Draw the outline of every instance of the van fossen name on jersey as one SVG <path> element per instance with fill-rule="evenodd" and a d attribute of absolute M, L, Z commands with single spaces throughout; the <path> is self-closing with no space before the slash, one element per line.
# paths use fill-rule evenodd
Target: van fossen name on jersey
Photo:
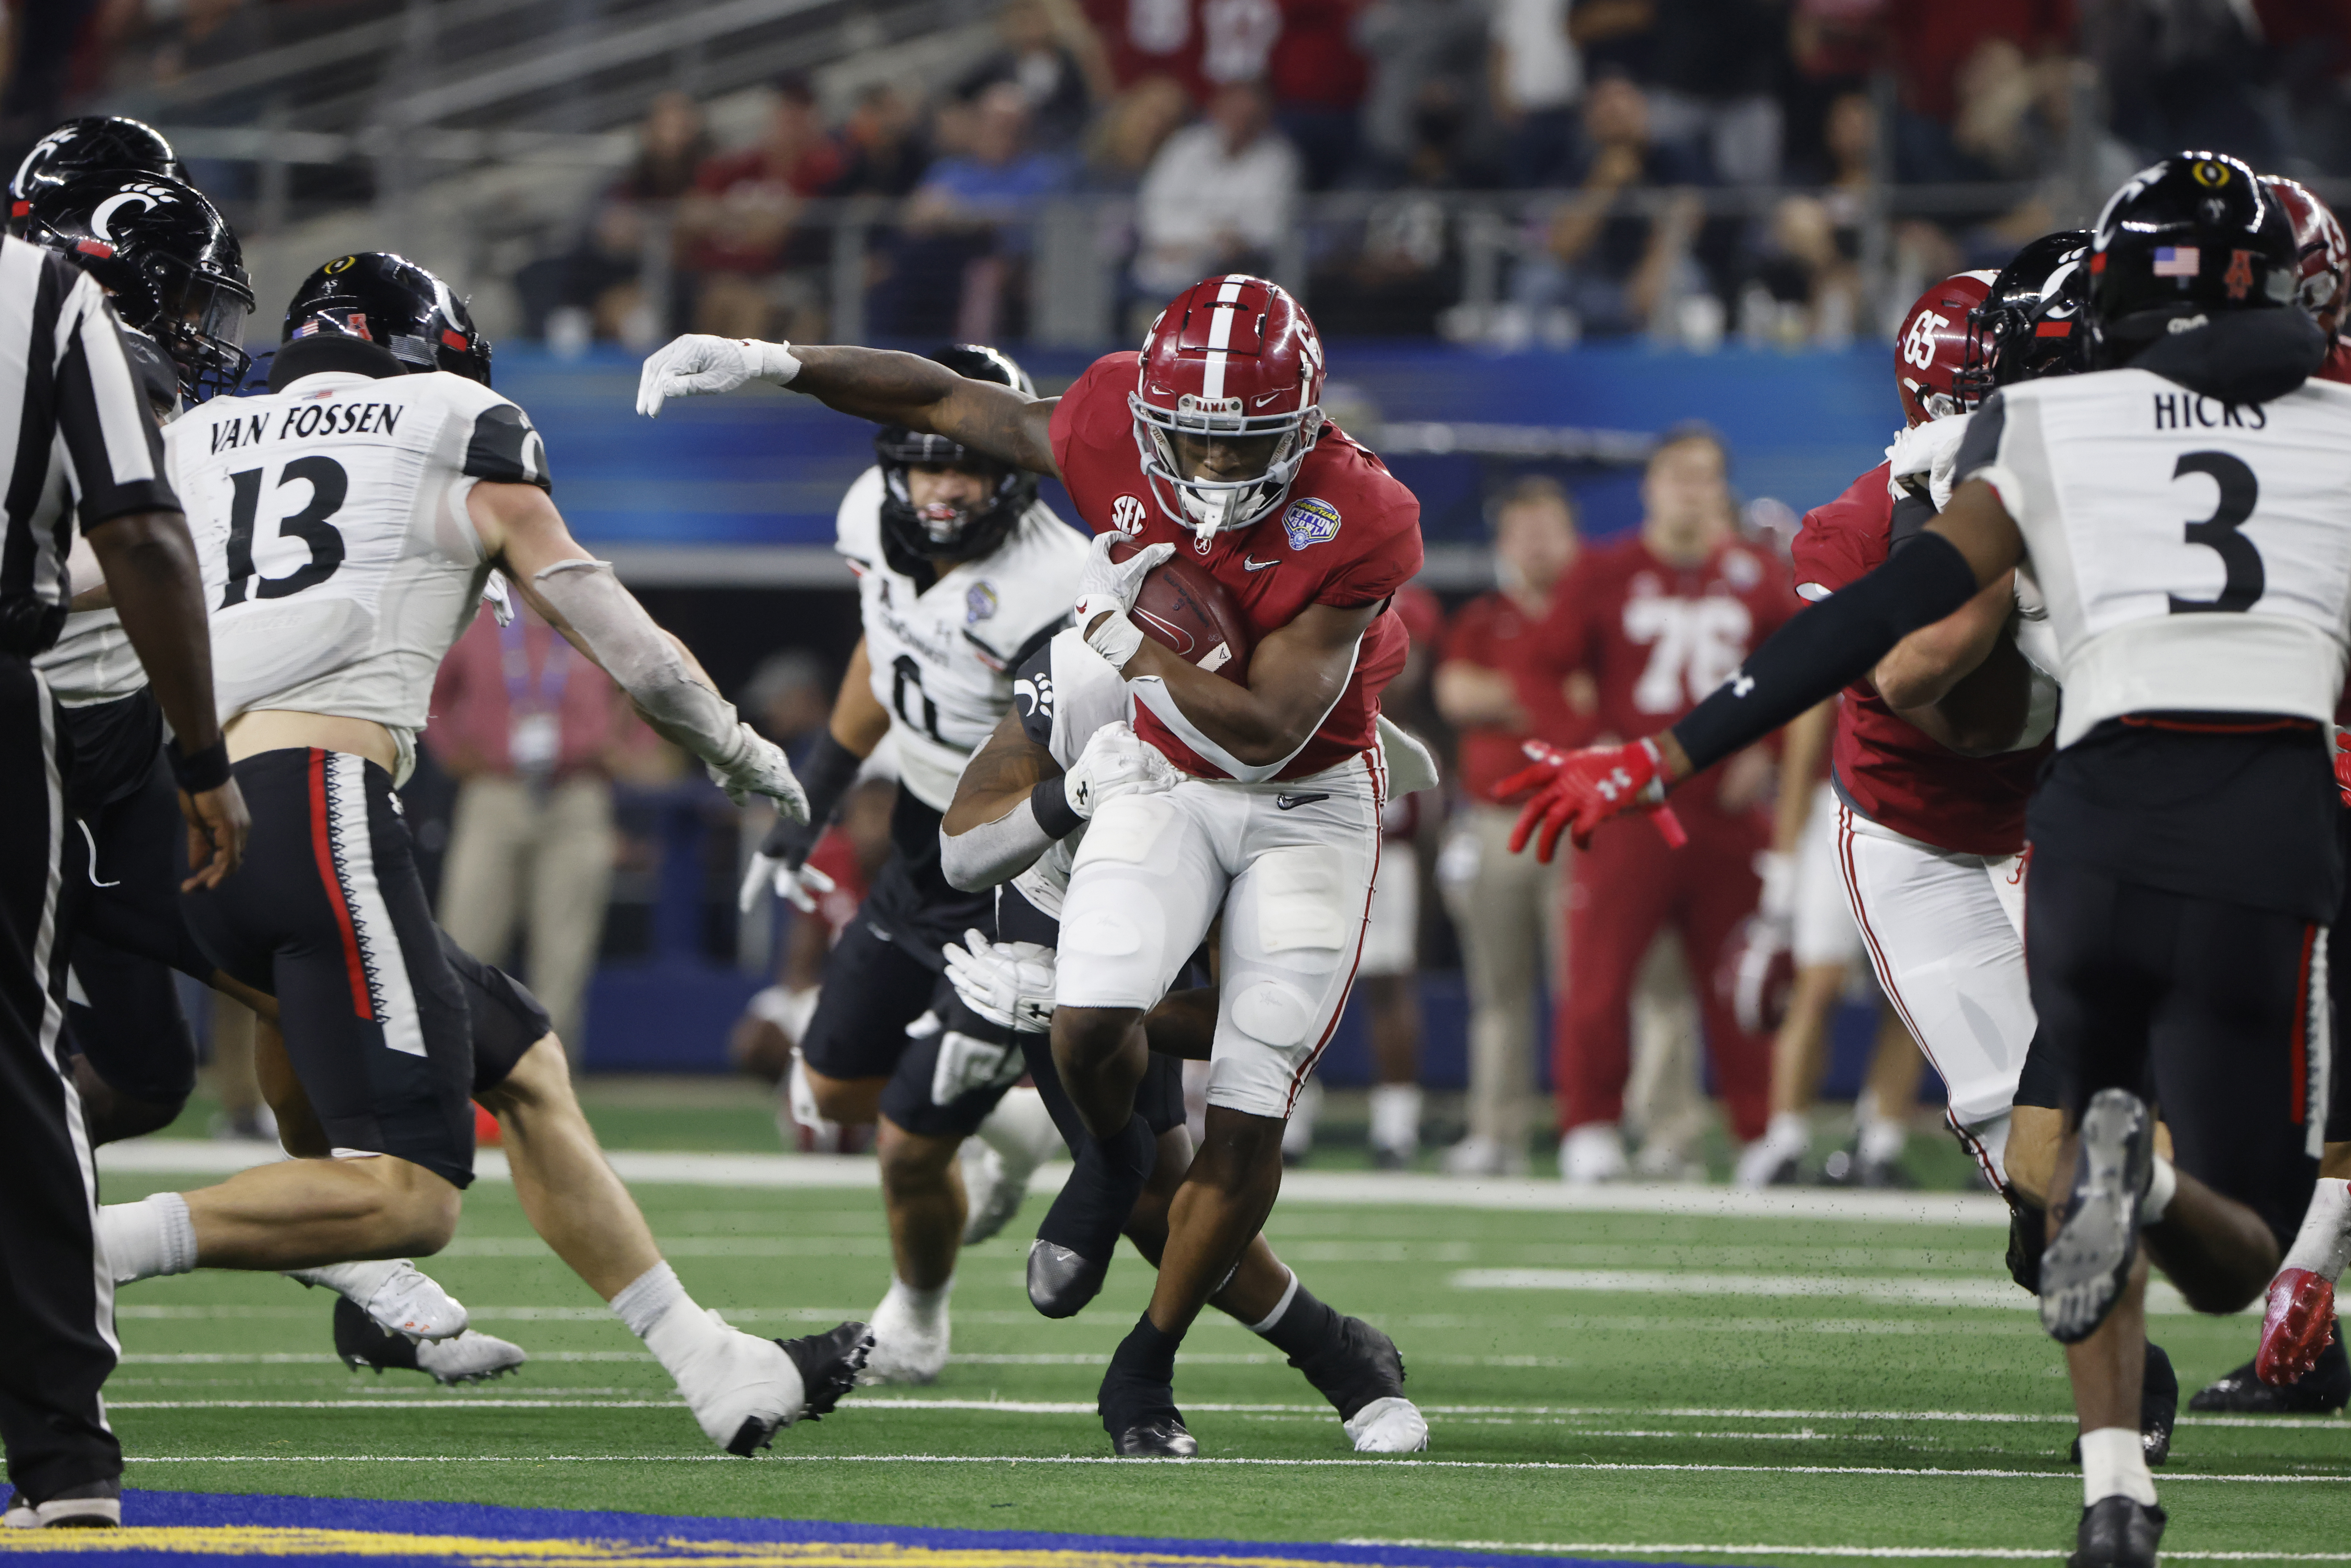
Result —
<path fill-rule="evenodd" d="M 214 422 L 211 427 L 211 454 L 256 444 L 266 438 L 279 439 L 359 434 L 393 434 L 398 420 L 406 411 L 402 406 L 380 402 L 332 404 L 310 403 L 287 409 L 271 431 L 269 414 L 256 413 Z"/>

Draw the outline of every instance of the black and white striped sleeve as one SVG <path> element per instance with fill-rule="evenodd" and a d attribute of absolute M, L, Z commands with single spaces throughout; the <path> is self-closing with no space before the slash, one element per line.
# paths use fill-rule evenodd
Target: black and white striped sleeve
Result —
<path fill-rule="evenodd" d="M 74 279 L 58 312 L 53 348 L 56 434 L 83 531 L 119 516 L 143 511 L 178 511 L 181 506 L 164 476 L 163 445 L 111 308 L 95 282 L 58 258 L 48 263 Z"/>

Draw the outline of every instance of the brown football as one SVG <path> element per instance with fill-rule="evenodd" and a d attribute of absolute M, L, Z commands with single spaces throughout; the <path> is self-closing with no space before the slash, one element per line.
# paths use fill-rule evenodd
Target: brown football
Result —
<path fill-rule="evenodd" d="M 1252 643 L 1249 631 L 1230 591 L 1206 570 L 1178 555 L 1165 561 L 1147 575 L 1130 616 L 1144 633 L 1202 669 L 1246 685 Z M 1121 539 L 1110 547 L 1113 559 L 1126 559 L 1141 547 Z"/>

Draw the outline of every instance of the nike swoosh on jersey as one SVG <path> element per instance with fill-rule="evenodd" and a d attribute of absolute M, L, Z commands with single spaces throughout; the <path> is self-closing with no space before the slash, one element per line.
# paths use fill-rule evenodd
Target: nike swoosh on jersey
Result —
<path fill-rule="evenodd" d="M 1280 558 L 1260 561 L 1244 555 L 1244 566 L 1246 570 L 1253 572 L 1271 568 L 1280 564 Z"/>
<path fill-rule="evenodd" d="M 1278 810 L 1286 811 L 1306 805 L 1328 800 L 1331 796 L 1326 792 L 1294 794 L 1277 794 L 1276 804 Z"/>

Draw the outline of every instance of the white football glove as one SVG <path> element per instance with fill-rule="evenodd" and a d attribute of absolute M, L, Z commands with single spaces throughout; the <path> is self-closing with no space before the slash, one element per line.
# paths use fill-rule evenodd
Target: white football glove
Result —
<path fill-rule="evenodd" d="M 1144 547 L 1123 560 L 1113 561 L 1109 550 L 1124 537 L 1114 532 L 1096 535 L 1077 584 L 1073 617 L 1090 646 L 1121 670 L 1140 647 L 1144 635 L 1128 616 L 1148 572 L 1173 555 L 1175 546 L 1164 542 Z"/>
<path fill-rule="evenodd" d="M 795 822 L 807 823 L 810 813 L 809 800 L 782 749 L 756 732 L 749 725 L 737 723 L 737 746 L 723 758 L 705 759 L 708 773 L 737 807 L 747 805 L 753 797 L 765 797 L 774 801 L 779 813 Z"/>
<path fill-rule="evenodd" d="M 667 398 L 729 392 L 756 379 L 788 387 L 802 367 L 788 344 L 689 333 L 675 339 L 643 361 L 636 403 L 637 413 L 656 418 Z"/>
<path fill-rule="evenodd" d="M 838 883 L 824 872 L 805 863 L 796 865 L 787 860 L 756 852 L 749 862 L 738 891 L 738 909 L 747 915 L 756 906 L 758 896 L 768 890 L 805 914 L 816 914 L 822 896 L 834 891 Z"/>
<path fill-rule="evenodd" d="M 1139 737 L 1128 724 L 1119 719 L 1096 729 L 1064 777 L 1064 793 L 1068 805 L 1082 820 L 1091 820 L 1102 804 L 1123 795 L 1165 792 L 1181 780 L 1182 775 L 1164 755 Z"/>
<path fill-rule="evenodd" d="M 963 1001 L 982 1017 L 1000 1026 L 1020 1032 L 1049 1031 L 1054 1009 L 1055 950 L 1034 943 L 990 943 L 978 930 L 968 930 L 964 946 L 949 944 L 943 947 L 949 979 Z"/>

